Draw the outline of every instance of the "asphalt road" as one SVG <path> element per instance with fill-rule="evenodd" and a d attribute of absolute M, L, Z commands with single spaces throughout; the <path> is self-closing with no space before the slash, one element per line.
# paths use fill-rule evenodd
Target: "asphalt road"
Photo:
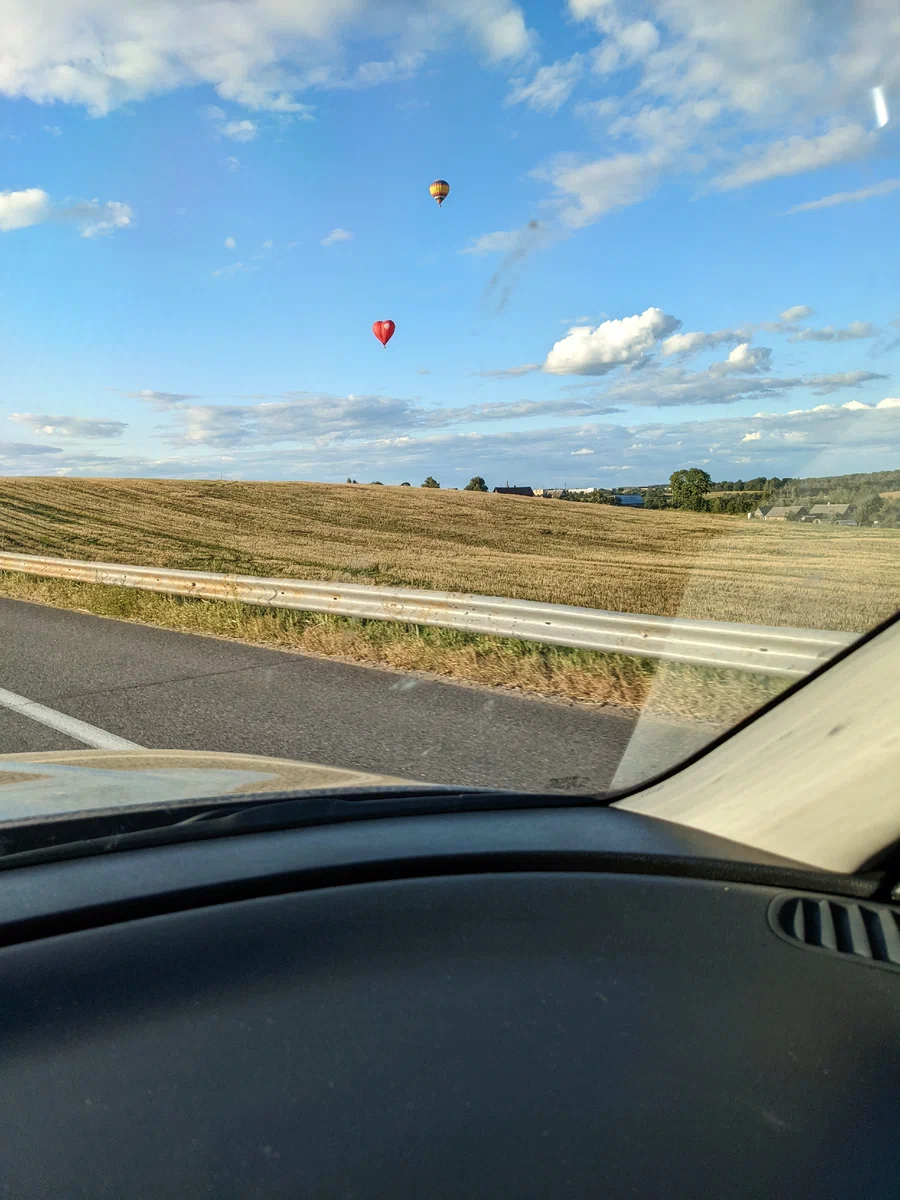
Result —
<path fill-rule="evenodd" d="M 38 703 L 64 722 L 72 718 L 141 746 L 265 754 L 442 783 L 510 788 L 597 791 L 608 787 L 634 727 L 633 719 L 616 711 L 592 709 L 363 667 L 0 599 L 0 753 L 83 748 L 84 742 L 17 710 L 15 697 Z"/>

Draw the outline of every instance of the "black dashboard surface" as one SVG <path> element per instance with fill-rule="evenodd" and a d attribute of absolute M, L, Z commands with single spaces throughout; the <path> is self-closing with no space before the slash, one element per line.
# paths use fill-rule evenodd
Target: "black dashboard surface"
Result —
<path fill-rule="evenodd" d="M 153 916 L 115 910 L 109 871 L 119 872 L 123 897 L 150 860 L 158 873 L 166 851 L 124 854 L 0 876 L 15 920 L 4 935 L 0 1019 L 0 1194 L 15 1197 L 348 1197 L 610 1197 L 840 1197 L 896 1194 L 900 1160 L 900 971 L 843 955 L 811 951 L 773 932 L 768 911 L 785 887 L 670 874 L 583 861 L 569 870 L 554 853 L 526 868 L 501 857 L 452 864 L 452 833 L 445 823 L 440 860 L 412 871 L 382 852 L 361 883 L 334 875 L 280 881 L 253 894 L 192 892 L 189 864 L 227 853 L 235 880 L 242 852 L 257 877 L 264 847 L 302 846 L 302 831 L 177 848 L 183 903 L 171 878 Z M 85 913 L 91 874 L 107 874 L 102 908 L 65 926 L 63 871 L 76 875 Z M 334 847 L 377 844 L 388 835 L 373 822 L 326 831 Z M 58 925 L 23 923 L 23 896 L 39 896 L 42 869 Z"/>

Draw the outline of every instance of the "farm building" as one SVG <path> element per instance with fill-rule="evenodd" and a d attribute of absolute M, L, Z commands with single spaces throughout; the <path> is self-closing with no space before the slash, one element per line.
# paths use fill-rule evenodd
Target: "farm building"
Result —
<path fill-rule="evenodd" d="M 792 519 L 801 519 L 807 511 L 806 507 L 801 505 L 792 505 L 788 506 L 761 506 L 747 515 L 752 519 L 758 519 L 770 521 L 784 521 Z"/>
<path fill-rule="evenodd" d="M 809 508 L 808 513 L 801 519 L 815 523 L 830 522 L 845 525 L 857 525 L 854 506 L 848 503 L 844 504 L 837 504 L 827 503 L 814 505 Z"/>

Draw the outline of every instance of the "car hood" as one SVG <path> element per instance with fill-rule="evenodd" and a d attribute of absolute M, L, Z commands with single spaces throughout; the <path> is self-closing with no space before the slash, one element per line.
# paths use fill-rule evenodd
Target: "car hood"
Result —
<path fill-rule="evenodd" d="M 419 781 L 298 761 L 243 754 L 192 751 L 136 749 L 115 751 L 93 750 L 0 754 L 0 822 L 19 822 L 65 814 L 84 813 L 111 809 L 130 810 L 199 799 L 276 792 L 404 785 L 414 785 Z"/>

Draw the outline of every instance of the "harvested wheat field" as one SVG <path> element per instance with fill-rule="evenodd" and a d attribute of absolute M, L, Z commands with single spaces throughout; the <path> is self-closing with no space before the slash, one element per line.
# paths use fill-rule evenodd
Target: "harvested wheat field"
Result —
<path fill-rule="evenodd" d="M 654 511 L 431 489 L 302 483 L 32 478 L 0 478 L 0 549 L 71 558 L 308 579 L 380 583 L 542 600 L 619 611 L 846 630 L 865 630 L 900 607 L 900 531 L 756 522 L 737 517 Z"/>

